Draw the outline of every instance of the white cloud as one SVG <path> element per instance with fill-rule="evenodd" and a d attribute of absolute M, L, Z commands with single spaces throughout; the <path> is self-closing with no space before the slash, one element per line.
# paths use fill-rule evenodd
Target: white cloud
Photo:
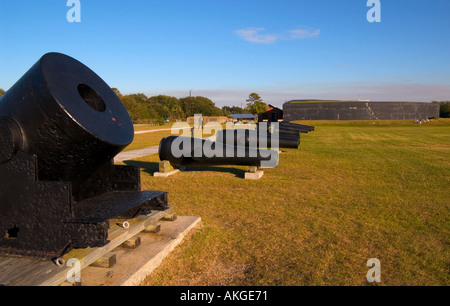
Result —
<path fill-rule="evenodd" d="M 320 29 L 310 29 L 300 28 L 298 29 L 294 29 L 289 31 L 290 33 L 290 38 L 293 39 L 304 39 L 317 36 L 320 35 Z"/>
<path fill-rule="evenodd" d="M 260 33 L 266 30 L 263 28 L 246 28 L 234 32 L 237 36 L 246 41 L 254 43 L 270 44 L 275 42 L 279 40 L 297 40 L 309 38 L 314 37 L 320 35 L 320 29 L 315 29 L 303 28 L 293 29 L 281 34 L 262 34 Z"/>
<path fill-rule="evenodd" d="M 259 32 L 266 30 L 263 28 L 246 28 L 248 29 L 243 29 L 235 31 L 235 34 L 239 36 L 242 39 L 249 42 L 258 43 L 269 44 L 274 42 L 280 38 L 275 35 L 267 34 L 259 34 Z"/>

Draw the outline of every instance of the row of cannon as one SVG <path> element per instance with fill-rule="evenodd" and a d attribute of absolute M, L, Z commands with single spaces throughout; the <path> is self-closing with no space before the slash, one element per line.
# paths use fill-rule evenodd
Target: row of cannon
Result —
<path fill-rule="evenodd" d="M 192 138 L 183 136 L 170 136 L 162 139 L 159 146 L 159 154 L 160 160 L 167 160 L 175 167 L 193 167 L 200 166 L 233 165 L 256 166 L 264 168 L 273 168 L 278 165 L 279 149 L 293 148 L 298 149 L 302 133 L 307 133 L 314 130 L 314 126 L 283 122 L 274 124 L 261 123 L 257 125 L 256 129 L 226 129 L 217 131 L 215 142 L 205 139 Z"/>

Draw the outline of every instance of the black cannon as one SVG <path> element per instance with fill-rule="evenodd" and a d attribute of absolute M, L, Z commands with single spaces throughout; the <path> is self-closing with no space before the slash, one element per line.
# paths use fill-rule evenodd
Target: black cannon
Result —
<path fill-rule="evenodd" d="M 316 127 L 308 125 L 298 124 L 287 122 L 280 122 L 280 126 L 281 128 L 285 128 L 298 129 L 298 130 L 307 132 L 314 131 Z"/>
<path fill-rule="evenodd" d="M 0 98 L 0 253 L 41 258 L 53 258 L 61 256 L 73 248 L 98 247 L 108 243 L 109 219 L 128 219 L 150 210 L 168 210 L 166 191 L 141 191 L 139 167 L 113 165 L 113 158 L 134 140 L 134 130 L 130 116 L 120 100 L 106 83 L 86 66 L 71 57 L 57 53 L 47 53 L 10 89 Z"/>
<path fill-rule="evenodd" d="M 161 161 L 166 160 L 170 162 L 172 166 L 177 167 L 215 166 L 216 165 L 230 165 L 255 166 L 263 168 L 275 168 L 278 164 L 279 152 L 274 150 L 267 150 L 255 148 L 234 146 L 199 138 L 195 138 L 179 136 L 170 136 L 162 139 L 159 145 L 159 156 Z"/>
<path fill-rule="evenodd" d="M 297 149 L 300 144 L 300 135 L 293 136 L 274 134 L 265 131 L 244 129 L 229 129 L 227 130 L 219 130 L 216 135 L 216 142 L 230 144 L 230 145 L 239 146 L 259 148 L 263 147 L 267 148 L 271 148 L 275 146 L 279 148 L 293 148 Z"/>
<path fill-rule="evenodd" d="M 262 132 L 263 133 L 267 132 L 271 134 L 276 134 L 281 136 L 282 137 L 300 137 L 300 133 L 307 133 L 305 132 L 301 132 L 301 131 L 297 129 L 287 128 L 283 128 L 279 126 L 274 126 L 272 125 L 267 128 L 264 126 L 258 125 L 258 130 Z"/>
<path fill-rule="evenodd" d="M 306 129 L 301 127 L 295 127 L 287 126 L 279 124 L 278 126 L 271 126 L 269 129 L 270 132 L 282 135 L 291 136 L 295 136 L 300 134 L 301 133 L 305 133 L 305 134 L 309 132 L 310 131 Z"/>

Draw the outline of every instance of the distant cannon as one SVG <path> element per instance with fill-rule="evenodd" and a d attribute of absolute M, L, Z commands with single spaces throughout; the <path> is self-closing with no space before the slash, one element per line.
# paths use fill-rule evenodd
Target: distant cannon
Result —
<path fill-rule="evenodd" d="M 281 135 L 277 134 L 272 134 L 265 131 L 244 129 L 230 129 L 226 130 L 219 130 L 216 135 L 216 142 L 230 144 L 235 146 L 239 146 L 259 148 L 271 148 L 276 145 L 279 148 L 293 148 L 297 149 L 300 144 L 300 135 L 294 136 Z"/>
<path fill-rule="evenodd" d="M 287 122 L 280 122 L 280 126 L 283 128 L 290 128 L 297 129 L 309 132 L 310 131 L 314 131 L 316 127 L 307 125 L 291 123 Z"/>
<path fill-rule="evenodd" d="M 0 253 L 4 254 L 45 258 L 59 257 L 73 248 L 98 247 L 108 243 L 109 220 L 117 218 L 132 218 L 147 210 L 164 210 L 168 208 L 166 191 L 141 191 L 139 167 L 113 165 L 113 158 L 134 140 L 134 130 L 130 116 L 120 100 L 106 83 L 85 65 L 68 56 L 57 53 L 47 53 L 12 87 L 0 98 Z"/>
<path fill-rule="evenodd" d="M 159 156 L 161 161 L 168 160 L 173 167 L 181 167 L 214 166 L 218 165 L 255 166 L 263 168 L 275 168 L 278 164 L 279 152 L 274 150 L 269 150 L 247 147 L 234 146 L 199 138 L 195 138 L 179 136 L 170 136 L 162 139 L 159 145 Z"/>
<path fill-rule="evenodd" d="M 269 130 L 271 133 L 290 136 L 295 136 L 301 133 L 305 133 L 305 134 L 309 132 L 309 129 L 304 128 L 300 127 L 295 127 L 285 126 L 280 124 L 277 126 L 270 126 Z"/>
<path fill-rule="evenodd" d="M 274 134 L 279 135 L 282 137 L 300 137 L 301 132 L 302 133 L 307 133 L 307 131 L 303 131 L 298 129 L 288 128 L 284 128 L 280 126 L 275 126 L 271 125 L 266 130 L 264 126 L 258 126 L 258 130 L 262 132 L 266 132 L 266 131 L 271 134 Z"/>

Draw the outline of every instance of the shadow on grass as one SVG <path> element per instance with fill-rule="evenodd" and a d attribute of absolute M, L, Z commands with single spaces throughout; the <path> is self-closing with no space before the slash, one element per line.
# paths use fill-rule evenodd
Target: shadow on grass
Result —
<path fill-rule="evenodd" d="M 210 166 L 206 167 L 187 167 L 179 169 L 183 172 L 211 172 L 230 173 L 234 175 L 239 178 L 244 178 L 246 170 L 236 168 L 228 167 Z M 128 161 L 124 161 L 125 165 L 134 166 L 141 168 L 144 172 L 148 173 L 153 176 L 154 173 L 159 171 L 159 162 L 146 162 L 140 161 L 130 160 Z"/>
<path fill-rule="evenodd" d="M 138 167 L 144 170 L 144 172 L 148 173 L 152 175 L 154 173 L 159 171 L 159 163 L 155 162 L 147 162 L 131 160 L 124 161 L 124 163 L 129 166 L 133 166 Z"/>
<path fill-rule="evenodd" d="M 237 177 L 240 178 L 244 178 L 246 170 L 229 167 L 210 166 L 206 166 L 204 167 L 190 167 L 182 168 L 183 173 L 184 172 L 214 172 L 229 173 L 233 174 Z"/>

